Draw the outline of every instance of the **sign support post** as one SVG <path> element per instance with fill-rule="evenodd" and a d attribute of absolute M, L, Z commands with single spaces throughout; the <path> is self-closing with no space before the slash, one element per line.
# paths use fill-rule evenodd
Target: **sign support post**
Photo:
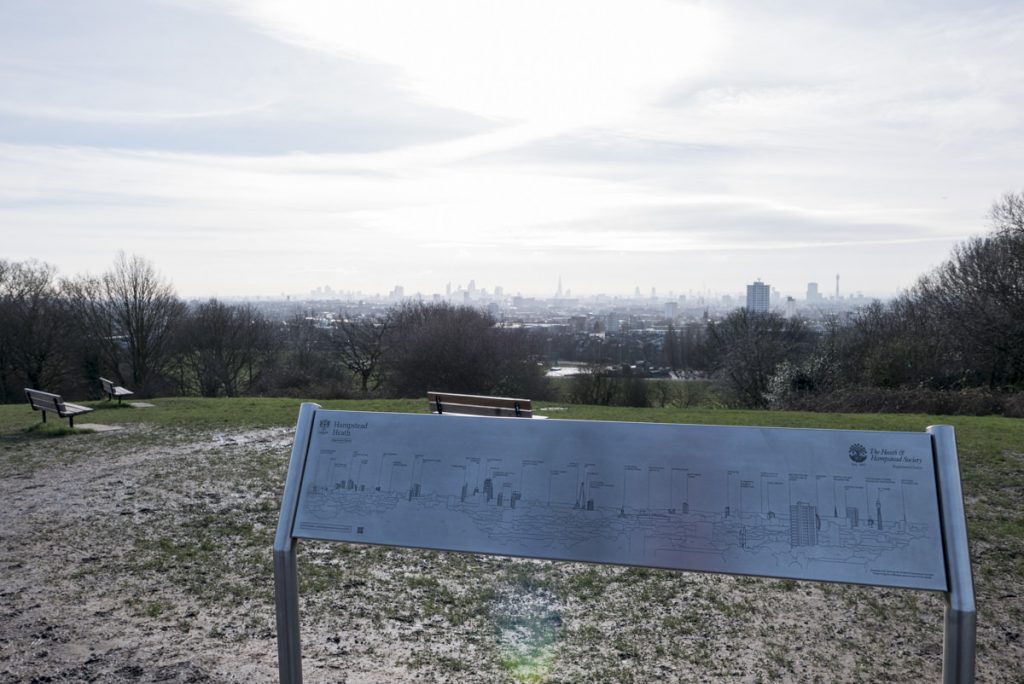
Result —
<path fill-rule="evenodd" d="M 955 431 L 951 425 L 928 426 L 927 431 L 932 437 L 935 456 L 936 478 L 939 496 L 940 514 L 945 552 L 949 590 L 945 595 L 945 614 L 943 660 L 943 683 L 948 684 L 969 684 L 974 681 L 976 645 L 976 610 L 959 465 L 955 441 Z"/>
<path fill-rule="evenodd" d="M 313 403 L 303 403 L 300 407 L 277 531 L 273 550 L 280 682 L 284 684 L 301 684 L 302 679 L 296 545 L 298 541 L 291 535 L 316 411 L 320 406 Z"/>

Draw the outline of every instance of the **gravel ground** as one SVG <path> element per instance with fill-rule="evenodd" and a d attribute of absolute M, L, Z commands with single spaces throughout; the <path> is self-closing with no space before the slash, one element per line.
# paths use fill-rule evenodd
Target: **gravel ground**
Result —
<path fill-rule="evenodd" d="M 303 543 L 299 555 L 305 676 L 311 682 L 387 682 L 916 681 L 938 681 L 941 673 L 942 598 L 935 594 L 822 584 L 535 561 L 336 544 Z M 288 428 L 230 432 L 202 432 L 134 425 L 112 433 L 0 440 L 0 682 L 272 682 L 277 676 L 271 547 L 291 439 Z M 989 578 L 980 594 L 1001 599 L 983 607 L 979 630 L 978 681 L 1021 681 L 1020 587 L 1014 577 Z"/>

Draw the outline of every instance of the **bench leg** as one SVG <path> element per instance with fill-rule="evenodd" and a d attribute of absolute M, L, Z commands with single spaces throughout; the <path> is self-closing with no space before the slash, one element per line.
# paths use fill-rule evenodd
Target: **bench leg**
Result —
<path fill-rule="evenodd" d="M 47 422 L 47 412 L 44 410 L 41 411 L 42 417 L 42 422 L 45 423 Z"/>
<path fill-rule="evenodd" d="M 74 425 L 73 424 L 74 418 L 73 414 L 72 416 L 69 416 L 69 427 L 73 429 Z"/>

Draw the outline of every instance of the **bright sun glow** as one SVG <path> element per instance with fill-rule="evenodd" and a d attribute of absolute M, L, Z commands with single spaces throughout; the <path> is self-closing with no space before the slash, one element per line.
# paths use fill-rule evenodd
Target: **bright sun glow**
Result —
<path fill-rule="evenodd" d="M 718 42 L 714 14 L 694 5 L 662 1 L 548 2 L 541 0 L 445 0 L 434 2 L 300 0 L 284 2 L 267 0 L 237 3 L 236 11 L 270 31 L 284 32 L 287 38 L 306 47 L 395 66 L 404 85 L 431 103 L 503 121 L 549 126 L 588 126 L 616 120 L 661 95 L 664 90 L 702 71 Z"/>
<path fill-rule="evenodd" d="M 841 271 L 852 289 L 885 296 L 899 290 L 944 258 L 954 241 L 985 229 L 985 208 L 1019 181 L 1024 65 L 1013 49 L 1024 41 L 1021 9 L 1000 2 L 983 11 L 962 3 L 719 3 L 677 0 L 104 0 L 102 12 L 90 3 L 64 3 L 59 12 L 35 0 L 7 0 L 0 28 L 0 236 L 5 258 L 51 260 L 65 275 L 100 268 L 117 248 L 155 260 L 186 296 L 300 293 L 329 282 L 335 289 L 434 293 L 449 280 L 544 294 L 561 275 L 576 292 L 632 293 L 637 285 L 681 292 L 695 288 L 732 292 L 758 275 L 787 295 Z"/>

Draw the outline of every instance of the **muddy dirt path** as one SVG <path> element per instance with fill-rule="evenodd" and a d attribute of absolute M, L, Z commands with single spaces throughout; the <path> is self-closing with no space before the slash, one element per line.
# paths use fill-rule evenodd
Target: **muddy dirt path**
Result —
<path fill-rule="evenodd" d="M 938 595 L 840 586 L 340 545 L 309 543 L 300 550 L 304 666 L 307 682 L 366 682 L 937 681 L 941 672 L 942 604 Z M 0 441 L 0 682 L 272 682 L 277 680 L 271 546 L 291 441 L 291 430 L 195 431 L 134 425 L 113 433 Z M 1018 636 L 995 634 L 1012 621 L 1009 615 L 989 615 L 979 653 L 979 681 L 1013 681 L 1022 651 Z"/>

